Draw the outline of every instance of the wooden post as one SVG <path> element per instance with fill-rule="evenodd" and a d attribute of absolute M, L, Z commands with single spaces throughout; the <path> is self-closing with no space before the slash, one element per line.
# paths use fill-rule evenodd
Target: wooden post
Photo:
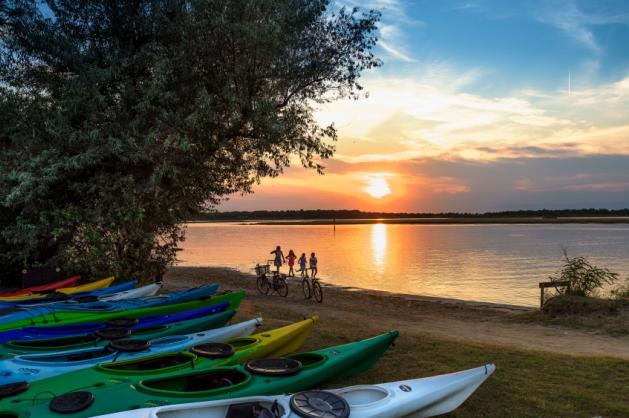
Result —
<path fill-rule="evenodd" d="M 544 305 L 545 300 L 544 299 L 545 293 L 545 289 L 551 287 L 555 288 L 560 287 L 565 287 L 569 285 L 569 281 L 552 281 L 550 282 L 541 282 L 539 283 L 540 293 L 540 309 L 542 309 Z"/>

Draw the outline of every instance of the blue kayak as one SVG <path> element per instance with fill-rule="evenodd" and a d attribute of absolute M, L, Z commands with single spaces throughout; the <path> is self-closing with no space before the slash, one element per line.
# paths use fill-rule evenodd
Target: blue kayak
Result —
<path fill-rule="evenodd" d="M 104 288 L 91 291 L 74 293 L 73 294 L 53 293 L 43 297 L 37 297 L 26 299 L 10 301 L 0 301 L 0 307 L 7 307 L 19 305 L 29 305 L 50 304 L 53 302 L 72 300 L 79 301 L 86 298 L 96 298 L 109 295 L 120 292 L 126 291 L 135 288 L 137 284 L 137 280 L 131 280 L 123 283 L 114 285 Z"/>
<path fill-rule="evenodd" d="M 25 340 L 47 338 L 67 337 L 94 333 L 109 326 L 121 326 L 113 322 L 97 322 L 66 325 L 50 326 L 37 326 L 25 327 L 21 329 L 0 332 L 0 344 L 8 341 L 17 340 Z M 121 324 L 132 331 L 142 328 L 165 325 L 211 315 L 223 312 L 230 306 L 230 302 L 223 302 L 218 304 L 186 311 L 163 315 L 154 315 L 138 318 L 137 322 L 130 320 L 128 324 Z"/>
<path fill-rule="evenodd" d="M 219 286 L 218 284 L 211 284 L 189 289 L 176 291 L 170 293 L 142 298 L 121 300 L 108 302 L 104 301 L 89 302 L 65 301 L 45 305 L 0 307 L 0 323 L 9 323 L 21 320 L 26 320 L 43 315 L 49 315 L 53 316 L 59 313 L 64 312 L 99 313 L 117 312 L 126 310 L 167 305 L 208 298 L 215 294 Z"/>

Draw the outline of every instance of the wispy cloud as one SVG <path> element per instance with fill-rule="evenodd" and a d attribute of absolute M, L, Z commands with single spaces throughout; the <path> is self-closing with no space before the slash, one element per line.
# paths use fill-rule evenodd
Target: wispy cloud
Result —
<path fill-rule="evenodd" d="M 541 22 L 549 24 L 564 32 L 568 36 L 578 41 L 593 51 L 600 53 L 601 49 L 596 40 L 593 33 L 588 27 L 592 22 L 586 15 L 582 13 L 575 2 L 571 1 L 568 2 L 564 1 L 561 2 L 553 1 L 551 2 L 546 2 L 536 15 L 537 19 Z"/>
<path fill-rule="evenodd" d="M 379 40 L 378 45 L 388 58 L 409 63 L 417 61 L 411 54 L 408 39 L 410 31 L 416 32 L 419 28 L 424 27 L 426 23 L 418 19 L 411 18 L 407 10 L 407 5 L 404 1 L 396 0 L 341 0 L 337 4 L 353 7 L 378 10 L 382 12 L 382 20 L 379 27 Z"/>

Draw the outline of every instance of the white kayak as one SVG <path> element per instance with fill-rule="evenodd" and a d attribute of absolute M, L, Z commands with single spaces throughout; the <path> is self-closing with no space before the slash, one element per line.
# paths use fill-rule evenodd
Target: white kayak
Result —
<path fill-rule="evenodd" d="M 92 418 L 237 418 L 241 417 L 282 418 L 318 417 L 325 418 L 415 418 L 430 417 L 451 412 L 462 404 L 495 370 L 495 365 L 488 364 L 481 367 L 444 375 L 372 385 L 362 385 L 324 391 L 308 391 L 290 395 L 248 397 L 222 400 L 146 408 L 98 416 Z"/>
<path fill-rule="evenodd" d="M 115 301 L 127 299 L 133 299 L 143 297 L 155 296 L 162 287 L 162 283 L 155 283 L 144 286 L 120 292 L 105 296 L 99 298 L 100 301 Z"/>
<path fill-rule="evenodd" d="M 151 340 L 130 339 L 114 340 L 107 346 L 39 354 L 18 355 L 0 362 L 0 380 L 2 384 L 18 382 L 32 382 L 95 366 L 100 363 L 125 360 L 133 358 L 139 358 L 155 354 L 181 351 L 197 345 L 213 342 L 222 342 L 232 338 L 248 336 L 253 333 L 262 322 L 262 318 L 255 319 L 224 327 L 195 333 L 162 337 Z"/>

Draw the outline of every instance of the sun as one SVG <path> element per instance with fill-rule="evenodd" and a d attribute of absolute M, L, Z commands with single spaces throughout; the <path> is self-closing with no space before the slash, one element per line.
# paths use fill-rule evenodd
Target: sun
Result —
<path fill-rule="evenodd" d="M 382 198 L 387 195 L 391 194 L 391 189 L 390 191 L 389 185 L 386 179 L 382 177 L 368 177 L 368 183 L 367 187 L 365 187 L 364 191 L 371 196 L 378 199 Z"/>

